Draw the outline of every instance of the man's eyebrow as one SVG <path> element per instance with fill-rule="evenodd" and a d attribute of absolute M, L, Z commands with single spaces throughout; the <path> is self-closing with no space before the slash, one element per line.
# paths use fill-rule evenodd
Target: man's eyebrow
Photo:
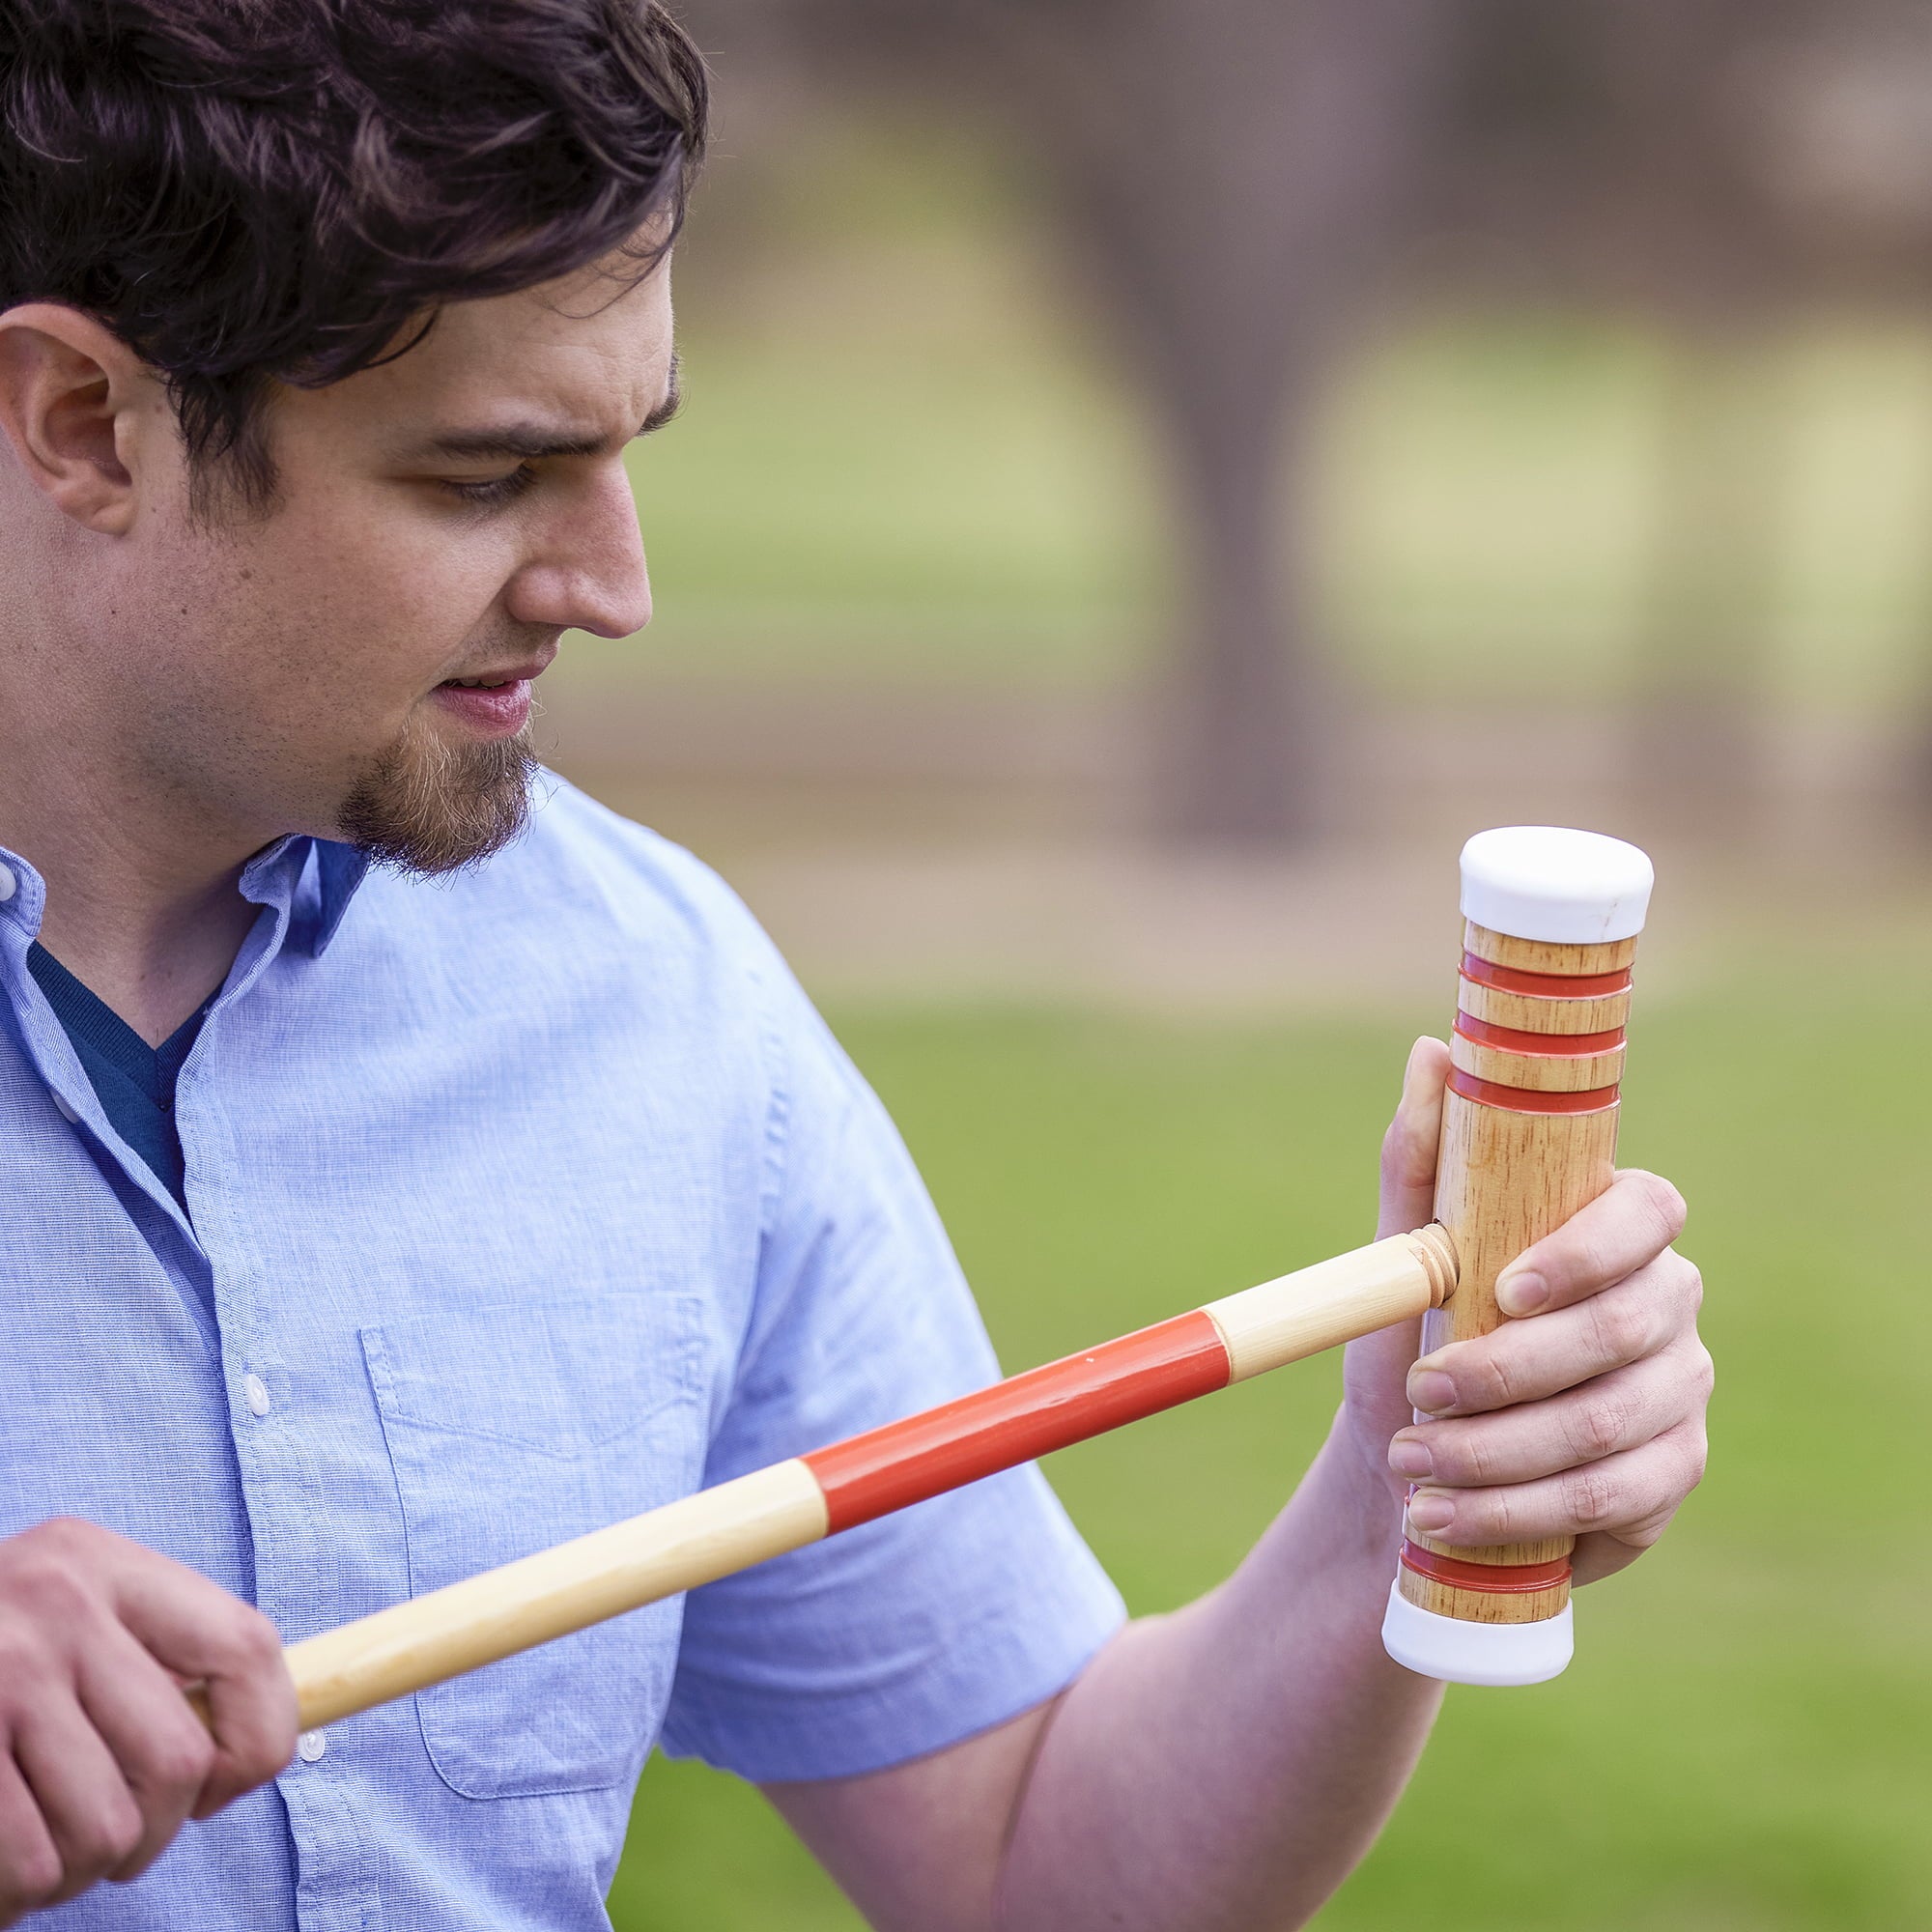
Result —
<path fill-rule="evenodd" d="M 418 448 L 417 455 L 460 461 L 508 459 L 530 461 L 551 458 L 583 458 L 601 454 L 607 445 L 603 437 L 575 435 L 537 422 L 512 422 L 485 429 L 445 431 L 427 439 Z M 647 414 L 633 436 L 644 436 L 664 426 L 676 414 L 682 400 L 677 361 L 673 357 L 664 397 Z"/>

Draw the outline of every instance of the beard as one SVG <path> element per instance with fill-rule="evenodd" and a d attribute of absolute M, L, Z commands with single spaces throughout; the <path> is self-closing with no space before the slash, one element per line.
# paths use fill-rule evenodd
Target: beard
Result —
<path fill-rule="evenodd" d="M 345 798 L 338 818 L 340 834 L 374 863 L 421 877 L 446 874 L 479 863 L 512 840 L 527 822 L 532 779 L 537 767 L 527 727 L 510 739 L 452 744 L 414 719 L 398 738 L 375 758 Z"/>

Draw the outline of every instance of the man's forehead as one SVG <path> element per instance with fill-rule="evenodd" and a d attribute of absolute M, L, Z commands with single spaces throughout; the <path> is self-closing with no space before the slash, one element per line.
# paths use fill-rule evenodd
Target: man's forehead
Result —
<path fill-rule="evenodd" d="M 661 270 L 612 297 L 608 281 L 600 291 L 554 288 L 453 305 L 442 313 L 423 342 L 379 372 L 396 376 L 395 393 L 383 398 L 386 441 L 399 445 L 449 444 L 487 432 L 515 433 L 512 439 L 608 444 L 621 441 L 668 417 L 676 403 L 677 377 L 667 275 Z"/>

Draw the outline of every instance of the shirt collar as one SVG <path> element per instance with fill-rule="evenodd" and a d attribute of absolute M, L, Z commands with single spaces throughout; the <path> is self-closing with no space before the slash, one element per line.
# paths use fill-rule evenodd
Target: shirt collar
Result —
<path fill-rule="evenodd" d="M 24 929 L 30 940 L 38 934 L 44 911 L 44 883 L 38 871 L 24 859 L 8 848 L 0 847 L 0 916 Z"/>
<path fill-rule="evenodd" d="M 249 861 L 241 874 L 240 889 L 246 901 L 270 908 L 286 917 L 289 937 L 319 958 L 333 937 L 369 867 L 368 857 L 351 845 L 291 834 L 269 846 Z M 0 901 L 0 915 L 24 929 L 30 939 L 37 936 L 44 915 L 44 879 L 27 860 L 0 846 L 1 889 L 10 879 L 12 888 Z"/>
<path fill-rule="evenodd" d="M 350 902 L 369 869 L 368 857 L 351 845 L 291 834 L 255 856 L 243 869 L 239 885 L 244 898 L 287 916 L 289 942 L 300 945 L 313 957 L 320 957 L 335 934 Z"/>

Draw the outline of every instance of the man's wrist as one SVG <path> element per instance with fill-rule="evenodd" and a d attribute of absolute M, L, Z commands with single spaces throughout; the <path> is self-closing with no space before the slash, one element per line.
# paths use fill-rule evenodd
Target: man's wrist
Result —
<path fill-rule="evenodd" d="M 1385 1469 L 1371 1465 L 1358 1425 L 1345 1405 L 1338 1412 L 1327 1437 L 1311 1464 L 1295 1500 L 1308 1505 L 1312 1520 L 1309 1528 L 1321 1545 L 1324 1567 L 1360 1565 L 1367 1571 L 1392 1574 L 1402 1539 L 1402 1492 Z"/>

